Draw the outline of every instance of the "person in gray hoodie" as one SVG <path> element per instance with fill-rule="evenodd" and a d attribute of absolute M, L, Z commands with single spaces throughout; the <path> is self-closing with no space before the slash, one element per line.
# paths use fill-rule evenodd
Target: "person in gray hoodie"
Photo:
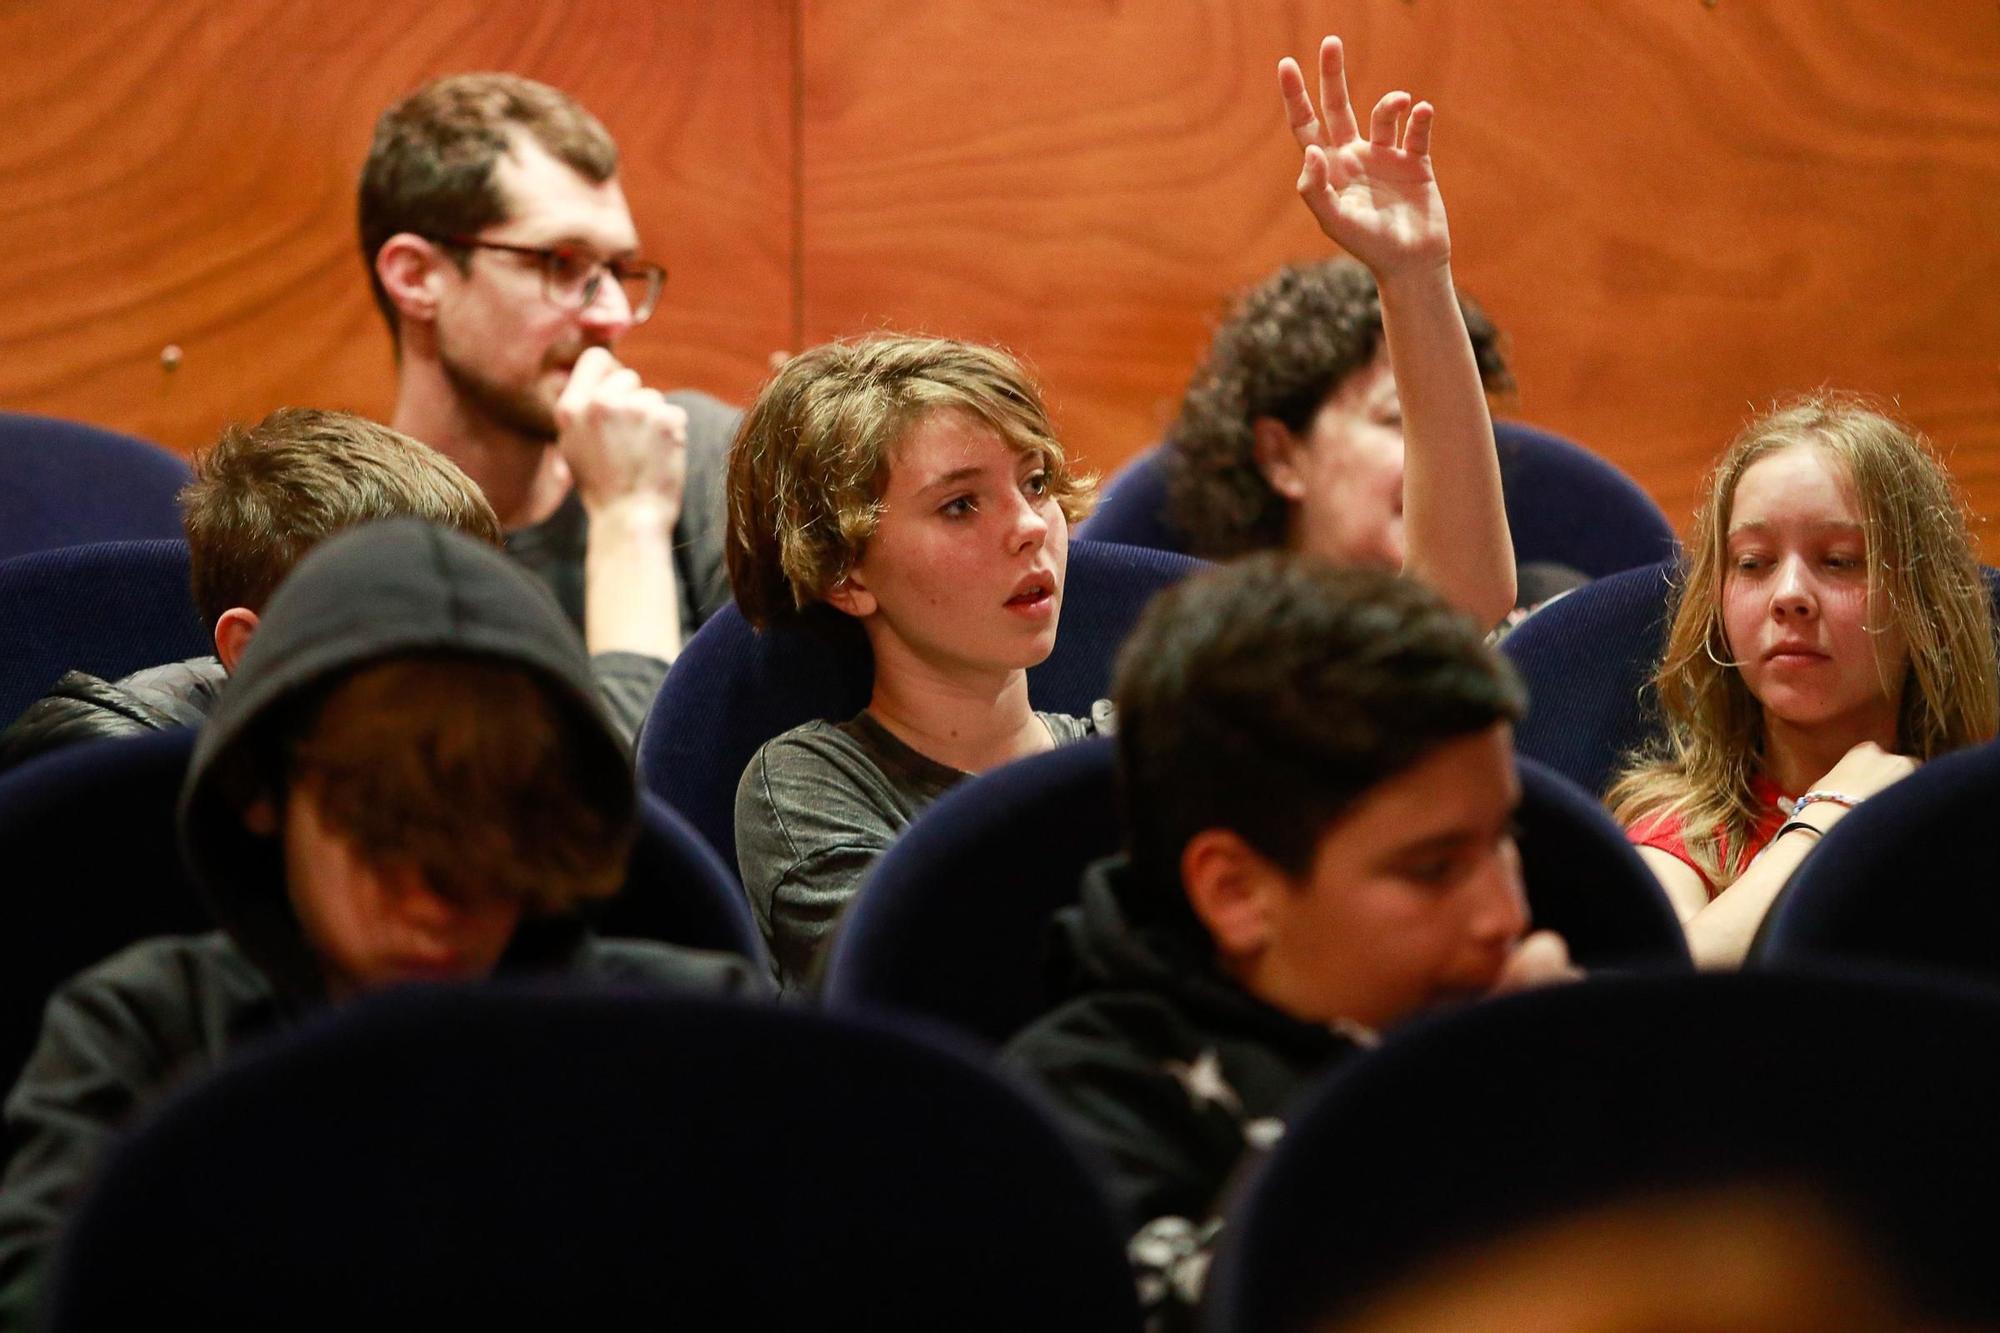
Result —
<path fill-rule="evenodd" d="M 165 1095 L 251 1042 L 329 1004 L 402 983 L 527 974 L 761 997 L 770 984 L 744 960 L 653 943 L 594 939 L 574 909 L 619 888 L 636 826 L 636 790 L 627 746 L 604 716 L 584 646 L 550 594 L 493 547 L 411 518 L 355 528 L 314 549 L 275 595 L 196 744 L 178 807 L 183 856 L 222 928 L 206 935 L 146 940 L 83 972 L 52 996 L 36 1048 L 4 1107 L 13 1154 L 0 1187 L 0 1324 L 25 1316 L 62 1219 L 114 1135 Z"/>

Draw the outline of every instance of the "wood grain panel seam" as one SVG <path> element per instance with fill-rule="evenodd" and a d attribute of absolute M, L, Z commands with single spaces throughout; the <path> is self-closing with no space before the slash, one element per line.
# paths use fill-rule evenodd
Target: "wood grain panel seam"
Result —
<path fill-rule="evenodd" d="M 791 0 L 791 32 L 790 185 L 791 302 L 788 352 L 801 351 L 804 341 L 806 288 L 805 261 L 805 76 L 804 0 Z"/>

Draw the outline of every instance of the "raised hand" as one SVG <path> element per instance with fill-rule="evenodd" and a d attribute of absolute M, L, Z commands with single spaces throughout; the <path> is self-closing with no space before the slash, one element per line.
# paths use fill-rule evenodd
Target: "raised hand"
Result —
<path fill-rule="evenodd" d="M 679 515 L 686 474 L 686 412 L 641 383 L 637 373 L 619 363 L 607 349 L 593 347 L 582 353 L 557 403 L 558 449 L 586 510 L 594 512 L 622 500 L 643 500 L 657 506 L 669 528 Z"/>
<path fill-rule="evenodd" d="M 1279 63 L 1279 86 L 1291 131 L 1305 153 L 1296 187 L 1325 234 L 1368 266 L 1380 279 L 1409 270 L 1448 263 L 1450 244 L 1444 209 L 1428 155 L 1435 109 L 1400 90 L 1388 93 L 1374 107 L 1366 138 L 1359 131 L 1346 83 L 1341 39 L 1328 35 L 1320 46 L 1320 110 L 1316 110 L 1298 63 L 1288 56 Z"/>

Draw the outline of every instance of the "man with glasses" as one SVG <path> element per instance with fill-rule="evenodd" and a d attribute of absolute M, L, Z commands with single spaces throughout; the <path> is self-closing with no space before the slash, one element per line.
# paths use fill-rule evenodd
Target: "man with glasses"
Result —
<path fill-rule="evenodd" d="M 703 394 L 650 389 L 612 354 L 619 338 L 654 313 L 667 274 L 640 254 L 638 234 L 617 177 L 617 147 L 590 112 L 554 88 L 509 74 L 481 73 L 437 79 L 393 106 L 379 120 L 358 193 L 361 242 L 378 303 L 396 341 L 399 392 L 392 425 L 448 455 L 482 488 L 508 531 L 508 549 L 549 586 L 585 635 L 616 714 L 642 711 L 684 638 L 729 596 L 721 555 L 723 464 L 741 412 Z"/>

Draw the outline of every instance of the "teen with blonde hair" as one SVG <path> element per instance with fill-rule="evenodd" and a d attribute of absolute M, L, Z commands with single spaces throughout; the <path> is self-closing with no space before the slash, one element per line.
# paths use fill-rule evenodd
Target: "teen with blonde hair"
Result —
<path fill-rule="evenodd" d="M 1924 437 L 1854 397 L 1821 393 L 1790 402 L 1748 424 L 1724 453 L 1706 486 L 1666 647 L 1654 683 L 1667 726 L 1664 738 L 1632 760 L 1607 797 L 1681 915 L 1697 962 L 1710 967 L 1739 964 L 1776 894 L 1826 831 L 1852 808 L 1933 756 L 1993 738 L 2000 723 L 1993 617 L 1961 499 L 1946 469 Z"/>
<path fill-rule="evenodd" d="M 1053 650 L 1066 570 L 1068 524 L 1085 512 L 1091 487 L 1068 468 L 1034 385 L 1003 352 L 937 339 L 881 338 L 811 350 L 781 369 L 752 408 L 731 457 L 728 562 L 739 605 L 756 624 L 821 603 L 860 622 L 875 656 L 869 709 L 845 723 L 812 722 L 772 741 L 753 759 L 739 788 L 735 827 L 742 875 L 786 981 L 808 975 L 864 870 L 917 813 L 963 777 L 1086 734 L 1085 721 L 1037 715 L 1029 705 L 1025 672 Z M 1296 62 L 1281 63 L 1280 92 L 1304 161 L 1296 186 L 1324 232 L 1374 272 L 1388 361 L 1407 396 L 1406 555 L 1400 564 L 1489 626 L 1513 605 L 1514 572 L 1493 438 L 1475 357 L 1451 279 L 1449 236 L 1428 153 L 1433 108 L 1398 91 L 1380 99 L 1363 134 L 1347 94 L 1340 41 L 1328 37 L 1320 49 L 1320 104 L 1311 98 Z"/>

